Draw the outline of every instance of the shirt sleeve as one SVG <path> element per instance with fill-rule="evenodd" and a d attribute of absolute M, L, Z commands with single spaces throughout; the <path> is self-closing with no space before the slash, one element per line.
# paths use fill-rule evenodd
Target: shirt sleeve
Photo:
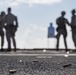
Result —
<path fill-rule="evenodd" d="M 65 20 L 68 25 L 70 25 L 70 24 L 66 18 Z"/>
<path fill-rule="evenodd" d="M 16 16 L 15 17 L 16 26 L 18 27 L 18 20 Z"/>

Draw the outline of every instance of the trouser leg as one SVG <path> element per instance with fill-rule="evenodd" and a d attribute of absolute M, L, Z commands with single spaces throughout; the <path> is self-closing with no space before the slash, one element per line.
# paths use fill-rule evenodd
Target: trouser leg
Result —
<path fill-rule="evenodd" d="M 14 35 L 12 38 L 14 49 L 16 49 L 16 41 Z"/>
<path fill-rule="evenodd" d="M 72 37 L 74 44 L 75 48 L 76 46 L 76 35 L 73 31 L 72 33 Z"/>
<path fill-rule="evenodd" d="M 11 39 L 9 30 L 6 31 L 6 36 L 8 44 L 8 49 L 11 49 Z"/>
<path fill-rule="evenodd" d="M 59 44 L 60 34 L 57 34 L 57 41 L 56 48 L 58 51 L 59 47 Z"/>
<path fill-rule="evenodd" d="M 4 35 L 2 35 L 1 38 L 1 49 L 3 49 L 4 43 Z"/>
<path fill-rule="evenodd" d="M 64 35 L 64 42 L 66 50 L 67 52 L 67 46 L 66 37 Z"/>

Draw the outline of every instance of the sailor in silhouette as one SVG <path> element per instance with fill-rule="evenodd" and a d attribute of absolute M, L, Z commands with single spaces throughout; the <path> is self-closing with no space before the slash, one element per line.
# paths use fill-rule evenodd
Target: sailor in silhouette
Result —
<path fill-rule="evenodd" d="M 62 10 L 61 15 L 60 17 L 56 19 L 56 23 L 58 27 L 57 26 L 57 30 L 56 28 L 58 34 L 56 36 L 57 40 L 57 44 L 56 47 L 58 51 L 59 47 L 59 43 L 60 35 L 62 34 L 64 39 L 65 49 L 66 47 L 65 51 L 67 51 L 67 44 L 66 40 L 67 34 L 66 24 L 70 25 L 67 19 L 64 17 L 66 13 L 67 12 L 63 11 Z"/>
<path fill-rule="evenodd" d="M 11 51 L 11 40 L 12 38 L 14 49 L 15 52 L 16 50 L 16 46 L 15 33 L 17 31 L 18 25 L 18 21 L 16 16 L 11 13 L 11 8 L 10 7 L 7 9 L 8 13 L 5 17 L 4 22 L 5 27 L 6 31 L 6 36 L 8 44 L 8 51 Z"/>

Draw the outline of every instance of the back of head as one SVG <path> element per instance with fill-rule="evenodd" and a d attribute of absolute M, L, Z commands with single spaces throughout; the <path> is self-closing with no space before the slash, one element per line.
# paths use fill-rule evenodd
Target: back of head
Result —
<path fill-rule="evenodd" d="M 64 11 L 62 11 L 61 14 L 63 16 L 67 13 Z"/>
<path fill-rule="evenodd" d="M 5 16 L 5 12 L 3 10 L 1 13 L 1 16 Z"/>
<path fill-rule="evenodd" d="M 70 12 L 73 14 L 75 14 L 76 10 L 74 9 Z"/>
<path fill-rule="evenodd" d="M 9 6 L 8 11 L 9 14 L 11 12 L 11 8 Z"/>

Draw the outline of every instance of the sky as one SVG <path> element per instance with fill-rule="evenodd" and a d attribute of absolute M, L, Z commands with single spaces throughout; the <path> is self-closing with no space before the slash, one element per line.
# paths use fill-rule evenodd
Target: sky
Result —
<path fill-rule="evenodd" d="M 47 36 L 47 30 L 49 26 L 50 22 L 52 22 L 54 27 L 56 28 L 57 27 L 56 23 L 56 19 L 61 15 L 61 11 L 66 11 L 66 15 L 65 17 L 69 20 L 67 21 L 71 22 L 71 11 L 72 9 L 76 9 L 76 0 L 0 0 L 0 12 L 3 11 L 5 11 L 7 15 L 7 8 L 10 7 L 12 8 L 12 13 L 17 16 L 19 24 L 18 31 L 16 32 L 16 36 L 15 36 L 17 44 L 17 48 L 49 48 L 47 47 L 51 48 L 55 48 L 56 46 L 56 40 L 55 38 L 51 39 L 48 39 Z M 72 39 L 71 33 L 71 29 L 67 24 L 67 33 L 68 31 L 67 42 L 68 48 L 74 48 L 74 45 Z M 64 48 L 63 36 L 61 36 L 60 39 L 60 48 Z M 5 41 L 4 48 L 8 47 L 7 46 L 6 35 L 5 37 Z"/>

